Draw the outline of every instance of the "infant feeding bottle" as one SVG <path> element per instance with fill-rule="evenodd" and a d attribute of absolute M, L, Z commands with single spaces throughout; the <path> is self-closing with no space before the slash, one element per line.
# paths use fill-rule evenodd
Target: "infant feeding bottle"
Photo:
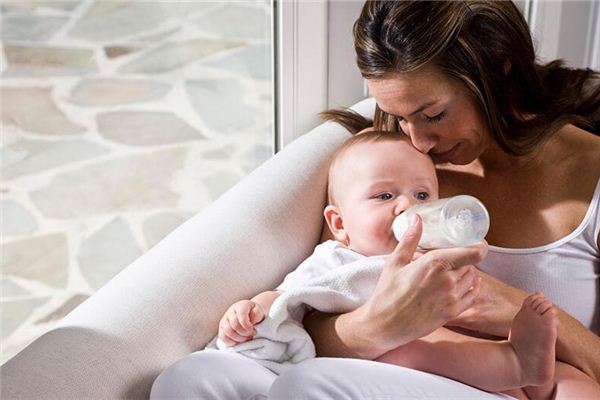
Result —
<path fill-rule="evenodd" d="M 419 243 L 419 248 L 428 249 L 468 246 L 482 240 L 488 232 L 489 226 L 489 215 L 487 209 L 477 198 L 466 195 L 460 195 L 446 198 L 413 206 L 406 210 L 395 218 L 392 225 L 394 235 L 399 240 L 408 228 L 414 214 L 419 214 L 423 221 L 423 233 Z"/>

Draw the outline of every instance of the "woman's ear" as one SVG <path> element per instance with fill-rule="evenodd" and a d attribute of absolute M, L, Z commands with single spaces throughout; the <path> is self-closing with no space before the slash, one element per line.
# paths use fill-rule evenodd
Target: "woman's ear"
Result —
<path fill-rule="evenodd" d="M 338 207 L 332 205 L 328 205 L 324 211 L 324 216 L 328 226 L 335 239 L 336 240 L 346 245 L 348 244 L 348 238 L 346 232 L 344 228 L 343 219 Z"/>

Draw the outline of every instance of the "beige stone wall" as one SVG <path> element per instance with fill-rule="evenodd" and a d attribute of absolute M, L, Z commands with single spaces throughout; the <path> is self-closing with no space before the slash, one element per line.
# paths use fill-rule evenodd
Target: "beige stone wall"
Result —
<path fill-rule="evenodd" d="M 0 2 L 2 16 L 1 101 L 2 134 L 0 199 L 2 223 L 2 295 L 2 363 L 52 326 L 106 282 L 190 216 L 202 209 L 273 153 L 273 94 L 270 26 L 273 11 L 269 1 L 111 1 L 107 0 L 47 1 L 14 0 Z"/>

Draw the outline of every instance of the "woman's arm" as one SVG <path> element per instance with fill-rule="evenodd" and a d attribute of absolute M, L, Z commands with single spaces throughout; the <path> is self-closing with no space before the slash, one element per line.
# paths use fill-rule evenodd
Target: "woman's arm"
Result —
<path fill-rule="evenodd" d="M 366 359 L 374 359 L 385 353 L 385 349 L 376 342 L 371 339 L 375 337 L 370 321 L 362 316 L 358 308 L 357 310 L 344 314 L 327 314 L 315 311 L 306 316 L 304 320 L 304 326 L 315 343 L 317 355 L 323 357 L 344 357 Z"/>
<path fill-rule="evenodd" d="M 502 282 L 495 278 L 480 271 L 482 279 L 480 294 L 472 307 L 464 312 L 456 319 L 452 321 L 447 325 L 459 326 L 475 331 L 502 337 L 508 337 L 511 323 L 527 293 Z M 559 320 L 559 332 L 556 353 L 557 359 L 569 364 L 583 371 L 600 383 L 600 338 L 567 313 L 557 307 Z"/>
<path fill-rule="evenodd" d="M 395 250 L 388 258 L 372 295 L 364 305 L 349 313 L 338 315 L 329 315 L 318 313 L 311 314 L 304 319 L 305 327 L 315 343 L 318 356 L 354 357 L 374 359 L 392 349 L 430 333 L 471 306 L 479 291 L 480 280 L 476 271 L 472 265 L 482 260 L 488 250 L 484 243 L 468 248 L 442 249 L 431 251 L 414 261 L 411 261 L 422 232 L 422 222 L 419 217 L 407 231 Z"/>
<path fill-rule="evenodd" d="M 558 359 L 575 367 L 581 370 L 600 383 L 600 338 L 567 313 L 559 309 L 559 334 L 557 343 L 556 354 Z"/>

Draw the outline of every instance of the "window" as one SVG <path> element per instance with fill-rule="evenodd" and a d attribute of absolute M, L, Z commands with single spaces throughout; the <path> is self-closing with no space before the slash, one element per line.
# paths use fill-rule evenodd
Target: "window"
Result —
<path fill-rule="evenodd" d="M 272 1 L 174 1 L 46 1 L 12 0 L 2 2 L 2 184 L 2 363 L 51 327 L 86 298 L 190 216 L 204 208 L 274 152 L 273 7 Z"/>

